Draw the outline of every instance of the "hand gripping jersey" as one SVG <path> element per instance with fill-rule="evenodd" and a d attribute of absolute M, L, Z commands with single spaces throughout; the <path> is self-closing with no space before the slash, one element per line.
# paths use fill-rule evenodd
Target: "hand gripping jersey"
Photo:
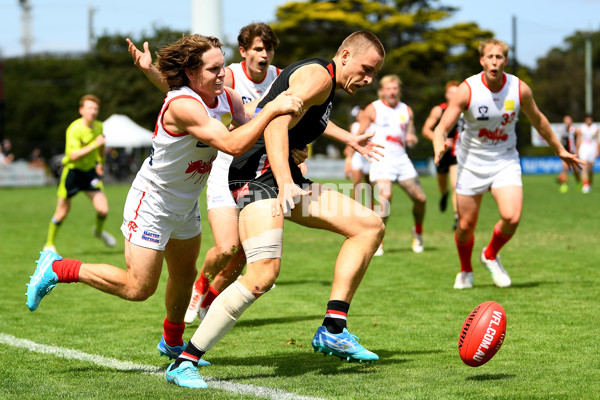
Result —
<path fill-rule="evenodd" d="M 335 62 L 319 58 L 312 58 L 293 63 L 284 69 L 272 85 L 269 91 L 258 104 L 257 111 L 282 92 L 289 88 L 289 78 L 298 68 L 310 64 L 318 64 L 327 70 L 332 80 L 331 92 L 323 104 L 310 107 L 298 123 L 288 131 L 289 149 L 302 149 L 323 133 L 329 121 L 335 89 Z M 231 165 L 229 173 L 230 188 L 234 194 L 236 200 L 242 197 L 250 190 L 259 190 L 248 185 L 251 181 L 256 186 L 273 188 L 275 191 L 269 191 L 270 196 L 277 191 L 277 186 L 267 158 L 264 136 L 262 134 L 253 147 L 243 155 L 234 159 Z M 288 158 L 292 177 L 296 183 L 307 182 L 290 154 Z"/>
<path fill-rule="evenodd" d="M 372 103 L 375 109 L 376 114 L 375 119 L 369 128 L 375 132 L 371 140 L 375 143 L 385 146 L 380 150 L 384 155 L 380 161 L 387 164 L 392 163 L 396 159 L 406 154 L 405 144 L 406 142 L 406 134 L 410 119 L 409 107 L 404 102 L 398 102 L 395 107 L 391 107 L 381 100 L 377 100 Z"/>
<path fill-rule="evenodd" d="M 187 132 L 179 133 L 170 132 L 164 127 L 163 117 L 171 102 L 177 99 L 189 98 L 200 102 L 210 117 L 220 120 L 226 127 L 231 121 L 231 101 L 226 90 L 217 97 L 217 105 L 211 109 L 204 103 L 200 96 L 188 87 L 184 86 L 179 89 L 168 92 L 156 123 L 151 154 L 144 162 L 132 184 L 134 188 L 146 192 L 159 202 L 166 209 L 177 214 L 186 214 L 191 210 L 197 200 L 204 186 L 217 152 L 217 150 L 199 141 L 193 136 Z"/>
<path fill-rule="evenodd" d="M 515 75 L 504 74 L 502 88 L 497 92 L 493 92 L 485 85 L 483 72 L 465 79 L 470 89 L 470 98 L 467 108 L 464 113 L 464 130 L 460 134 L 460 150 L 458 154 L 458 162 L 466 168 L 473 169 L 484 167 L 493 167 L 499 160 L 518 158 L 516 147 L 516 135 L 515 128 L 520 108 L 520 81 Z"/>

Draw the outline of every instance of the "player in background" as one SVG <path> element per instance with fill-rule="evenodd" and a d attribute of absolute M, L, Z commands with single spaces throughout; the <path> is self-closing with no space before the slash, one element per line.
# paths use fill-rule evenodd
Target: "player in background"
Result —
<path fill-rule="evenodd" d="M 257 109 L 268 105 L 278 93 L 287 92 L 299 96 L 304 102 L 304 110 L 300 116 L 288 118 L 276 118 L 265 129 L 264 134 L 248 152 L 234 159 L 229 172 L 230 186 L 239 205 L 243 208 L 239 215 L 240 235 L 248 261 L 245 274 L 221 293 L 216 299 L 180 357 L 166 371 L 167 380 L 179 386 L 195 388 L 207 387 L 196 369 L 197 361 L 231 330 L 243 312 L 272 287 L 280 271 L 281 263 L 284 218 L 308 227 L 328 230 L 343 235 L 345 239 L 336 261 L 332 289 L 323 323 L 313 338 L 312 345 L 315 350 L 350 360 L 361 361 L 375 361 L 378 356 L 362 347 L 346 328 L 347 315 L 352 298 L 384 233 L 383 223 L 375 213 L 341 193 L 306 179 L 292 158 L 289 149 L 303 147 L 325 132 L 328 136 L 351 146 L 369 158 L 376 154 L 376 145 L 367 142 L 368 135 L 355 136 L 329 122 L 334 93 L 340 88 L 350 94 L 372 82 L 374 74 L 381 68 L 385 53 L 380 41 L 371 33 L 363 31 L 353 33 L 344 40 L 333 59 L 312 58 L 294 63 L 285 68 L 273 84 L 269 92 L 259 103 Z"/>
<path fill-rule="evenodd" d="M 379 99 L 368 105 L 359 121 L 360 125 L 358 133 L 363 133 L 370 129 L 374 132 L 372 141 L 383 146 L 382 152 L 384 157 L 371 163 L 369 174 L 370 180 L 374 186 L 375 196 L 379 202 L 378 213 L 386 224 L 389 215 L 393 189 L 392 185 L 395 181 L 407 194 L 413 203 L 412 213 L 414 218 L 412 249 L 416 254 L 425 250 L 422 235 L 426 204 L 426 197 L 421 185 L 417 172 L 406 152 L 406 147 L 411 147 L 418 143 L 414 125 L 413 111 L 408 105 L 400 101 L 401 95 L 401 81 L 397 75 L 388 75 L 381 78 L 378 91 Z M 377 250 L 377 254 L 383 254 L 383 242 Z"/>
<path fill-rule="evenodd" d="M 440 211 L 444 212 L 447 208 L 447 201 L 450 194 L 454 213 L 453 231 L 456 229 L 458 218 L 456 203 L 456 195 L 455 191 L 456 183 L 457 162 L 456 157 L 456 149 L 459 133 L 462 128 L 462 118 L 458 122 L 447 135 L 447 141 L 446 145 L 449 149 L 444 155 L 436 167 L 436 174 L 438 186 L 441 196 L 439 205 Z M 451 99 L 456 92 L 460 83 L 457 81 L 448 81 L 445 86 L 445 96 L 446 102 L 440 104 L 433 107 L 422 128 L 422 135 L 428 139 L 433 141 L 435 127 L 439 122 Z M 451 189 L 448 188 L 448 178 L 450 178 Z"/>
<path fill-rule="evenodd" d="M 347 145 L 343 152 L 345 156 L 345 174 L 346 178 L 352 179 L 353 187 L 353 198 L 358 202 L 373 210 L 373 190 L 369 180 L 369 174 L 370 162 L 358 152 Z M 352 116 L 354 120 L 349 128 L 350 133 L 356 135 L 360 124 L 358 121 L 364 112 L 364 107 L 356 106 L 352 109 Z M 366 188 L 364 184 L 370 185 Z M 379 255 L 376 251 L 375 256 Z"/>
<path fill-rule="evenodd" d="M 220 151 L 213 164 L 207 183 L 207 198 L 208 218 L 215 242 L 214 246 L 207 251 L 203 265 L 198 278 L 194 284 L 192 295 L 184 321 L 190 325 L 198 316 L 203 317 L 218 294 L 238 278 L 245 264 L 245 255 L 239 239 L 238 221 L 239 209 L 229 190 L 228 171 L 233 157 Z M 281 69 L 271 65 L 279 40 L 269 26 L 263 23 L 254 23 L 241 28 L 238 38 L 239 50 L 244 60 L 240 63 L 234 63 L 226 67 L 224 85 L 234 89 L 242 96 L 242 100 L 246 104 L 261 97 L 279 74 Z M 144 52 L 140 52 L 129 40 L 129 49 L 135 63 L 156 86 L 164 92 L 168 90 L 167 84 L 153 65 L 148 43 L 144 43 Z M 308 156 L 304 150 L 294 150 L 294 156 L 300 164 Z"/>
<path fill-rule="evenodd" d="M 515 127 L 521 109 L 533 125 L 559 156 L 572 169 L 580 169 L 580 161 L 572 154 L 566 151 L 554 134 L 548 121 L 538 108 L 528 85 L 515 76 L 504 72 L 508 59 L 508 46 L 502 41 L 491 39 L 482 42 L 479 47 L 480 61 L 483 71 L 466 79 L 459 87 L 434 132 L 434 159 L 437 165 L 448 148 L 446 144 L 447 134 L 464 114 L 465 125 L 459 141 L 458 164 L 456 192 L 459 218 L 455 236 L 461 268 L 456 277 L 454 289 L 468 289 L 473 287 L 473 276 L 471 260 L 474 243 L 474 234 L 483 195 L 489 191 L 497 204 L 500 217 L 494 228 L 491 240 L 481 253 L 480 261 L 490 272 L 494 283 L 501 288 L 511 286 L 511 279 L 500 262 L 498 252 L 514 235 L 521 217 L 523 198 L 520 161 L 516 146 L 516 134 Z"/>
<path fill-rule="evenodd" d="M 105 140 L 102 123 L 96 119 L 99 112 L 100 102 L 99 98 L 88 93 L 79 100 L 79 113 L 81 117 L 70 124 L 66 131 L 66 138 L 65 155 L 62 161 L 63 167 L 57 193 L 58 199 L 55 212 L 50 222 L 46 242 L 42 250 L 56 251 L 55 242 L 59 229 L 69 213 L 73 196 L 83 190 L 91 201 L 96 212 L 96 224 L 92 230 L 92 234 L 103 241 L 106 246 L 114 247 L 116 243 L 115 238 L 103 229 L 105 224 L 109 209 L 102 180 L 105 160 L 104 148 Z"/>
<path fill-rule="evenodd" d="M 234 90 L 224 87 L 225 71 L 221 43 L 217 38 L 198 35 L 186 35 L 174 43 L 163 47 L 158 53 L 157 68 L 170 88 L 157 120 L 151 154 L 144 162 L 132 184 L 125 205 L 121 230 L 125 238 L 125 256 L 126 270 L 107 264 L 89 264 L 78 260 L 64 258 L 52 251 L 42 252 L 27 290 L 27 304 L 31 311 L 36 310 L 40 302 L 58 283 L 81 282 L 107 293 L 132 301 L 143 301 L 155 293 L 165 259 L 169 273 L 165 295 L 166 315 L 163 334 L 158 347 L 161 354 L 175 359 L 185 345 L 182 338 L 185 327 L 184 318 L 197 272 L 196 265 L 201 243 L 201 227 L 199 198 L 218 150 L 234 155 L 244 154 L 259 137 L 269 121 L 276 115 L 290 112 L 299 113 L 303 103 L 298 97 L 282 94 L 253 117 L 254 110 L 246 111 L 241 98 Z M 231 132 L 227 128 L 232 121 L 243 125 Z"/>
<path fill-rule="evenodd" d="M 583 125 L 580 126 L 580 143 L 578 147 L 578 153 L 579 157 L 584 163 L 582 171 L 582 193 L 586 194 L 592 191 L 594 166 L 599 150 L 600 143 L 599 138 L 599 130 L 598 125 L 595 125 L 592 114 L 586 114 Z"/>
<path fill-rule="evenodd" d="M 573 121 L 571 115 L 565 115 L 563 118 L 563 122 L 564 126 L 560 133 L 560 137 L 561 143 L 566 150 L 573 154 L 577 154 L 577 149 L 580 142 L 581 131 L 573 125 Z M 568 190 L 568 165 L 562 160 L 562 170 L 558 177 L 558 182 L 561 184 L 559 189 L 561 193 L 566 193 Z M 574 176 L 577 183 L 581 182 L 579 171 L 573 169 Z"/>

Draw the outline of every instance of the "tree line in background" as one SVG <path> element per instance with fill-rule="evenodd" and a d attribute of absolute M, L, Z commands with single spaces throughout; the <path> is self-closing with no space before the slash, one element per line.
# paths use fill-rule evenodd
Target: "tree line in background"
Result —
<path fill-rule="evenodd" d="M 281 68 L 297 60 L 312 57 L 332 58 L 343 38 L 357 30 L 369 30 L 380 38 L 387 51 L 386 61 L 378 76 L 397 73 L 403 81 L 402 100 L 413 108 L 418 133 L 432 106 L 443 102 L 444 83 L 451 79 L 460 81 L 481 70 L 477 48 L 480 40 L 493 37 L 493 32 L 484 30 L 474 23 L 462 23 L 442 28 L 438 26 L 457 9 L 440 5 L 436 0 L 332 0 L 290 1 L 279 7 L 274 21 L 265 21 L 272 26 L 280 41 L 273 64 Z M 125 114 L 147 129 L 153 130 L 164 97 L 131 62 L 124 34 L 107 34 L 98 38 L 94 52 L 76 55 L 45 54 L 4 60 L 5 136 L 11 139 L 16 157 L 26 157 L 33 147 L 41 147 L 45 158 L 64 152 L 65 129 L 78 115 L 78 100 L 84 93 L 94 93 L 102 99 L 99 119 L 104 120 L 114 113 Z M 600 104 L 600 84 L 598 73 L 600 66 L 600 32 L 575 32 L 565 40 L 565 47 L 553 49 L 531 70 L 524 67 L 507 68 L 507 72 L 515 73 L 532 87 L 538 106 L 552 122 L 560 121 L 565 113 L 571 114 L 577 122 L 584 119 L 584 43 L 587 34 L 591 35 L 593 46 L 592 52 L 594 104 Z M 353 95 L 338 95 L 331 120 L 344 128 L 351 123 L 350 111 L 354 105 L 366 105 L 377 98 L 377 82 Z M 155 26 L 149 35 L 128 35 L 139 46 L 148 40 L 153 53 L 161 46 L 176 40 L 184 33 Z M 521 152 L 527 154 L 534 151 L 530 147 L 529 123 L 522 114 L 518 146 Z M 431 143 L 424 139 L 411 151 L 412 158 L 421 159 L 431 156 Z M 227 43 L 226 63 L 240 61 L 236 43 Z M 322 153 L 330 141 L 326 138 L 321 138 L 314 144 L 314 153 Z"/>

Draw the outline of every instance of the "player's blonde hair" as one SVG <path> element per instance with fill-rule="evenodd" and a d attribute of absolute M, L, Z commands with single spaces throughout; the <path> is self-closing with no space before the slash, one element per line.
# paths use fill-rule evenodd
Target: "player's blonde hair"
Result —
<path fill-rule="evenodd" d="M 336 52 L 336 56 L 340 55 L 344 49 L 349 49 L 354 50 L 357 54 L 361 54 L 369 48 L 372 46 L 383 59 L 385 56 L 385 50 L 382 44 L 375 34 L 367 31 L 358 31 L 349 35 L 342 43 Z"/>
<path fill-rule="evenodd" d="M 500 46 L 502 50 L 504 57 L 508 56 L 509 49 L 508 45 L 504 42 L 500 40 L 494 39 L 486 39 L 488 40 L 483 40 L 480 44 L 478 50 L 481 58 L 482 56 L 483 58 L 485 49 L 488 45 L 491 45 Z"/>
<path fill-rule="evenodd" d="M 204 64 L 202 57 L 204 53 L 213 48 L 217 48 L 221 49 L 222 45 L 218 38 L 211 36 L 204 36 L 197 34 L 185 35 L 177 41 L 160 49 L 157 54 L 156 66 L 158 70 L 164 78 L 170 89 L 177 89 L 190 83 L 185 71 L 187 69 L 193 70 L 201 68 Z"/>

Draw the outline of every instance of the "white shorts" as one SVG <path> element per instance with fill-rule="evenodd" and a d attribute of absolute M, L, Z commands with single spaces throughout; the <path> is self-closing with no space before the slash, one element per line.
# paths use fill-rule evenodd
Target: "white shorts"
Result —
<path fill-rule="evenodd" d="M 404 154 L 397 156 L 392 160 L 390 159 L 386 160 L 386 156 L 377 161 L 373 161 L 370 165 L 369 178 L 371 182 L 375 182 L 378 180 L 388 180 L 392 182 L 398 182 L 414 178 L 418 176 L 418 174 L 407 154 Z"/>
<path fill-rule="evenodd" d="M 484 168 L 478 170 L 468 169 L 459 164 L 457 170 L 457 175 L 456 194 L 472 196 L 482 194 L 488 191 L 492 188 L 507 186 L 522 186 L 521 171 L 520 163 L 518 159 L 512 159 L 510 160 L 504 160 L 498 164 L 497 168 L 486 168 L 486 172 L 481 172 Z"/>
<path fill-rule="evenodd" d="M 584 161 L 592 163 L 596 161 L 597 155 L 597 148 L 596 144 L 588 145 L 581 144 L 579 150 L 579 158 Z"/>
<path fill-rule="evenodd" d="M 167 210 L 158 202 L 146 192 L 131 188 L 126 199 L 121 230 L 126 240 L 139 246 L 156 250 L 164 250 L 166 245 L 170 238 L 181 240 L 191 239 L 201 233 L 202 229 L 199 202 L 197 201 L 188 215 L 178 215 Z"/>
<path fill-rule="evenodd" d="M 217 157 L 213 163 L 212 168 L 207 183 L 207 209 L 226 207 L 238 207 L 231 193 L 228 180 L 229 170 L 233 157 L 224 153 L 219 152 Z"/>
<path fill-rule="evenodd" d="M 364 175 L 368 175 L 369 173 L 370 167 L 370 163 L 364 156 L 357 152 L 355 152 L 352 157 L 351 162 L 351 166 L 352 170 L 360 170 Z"/>

